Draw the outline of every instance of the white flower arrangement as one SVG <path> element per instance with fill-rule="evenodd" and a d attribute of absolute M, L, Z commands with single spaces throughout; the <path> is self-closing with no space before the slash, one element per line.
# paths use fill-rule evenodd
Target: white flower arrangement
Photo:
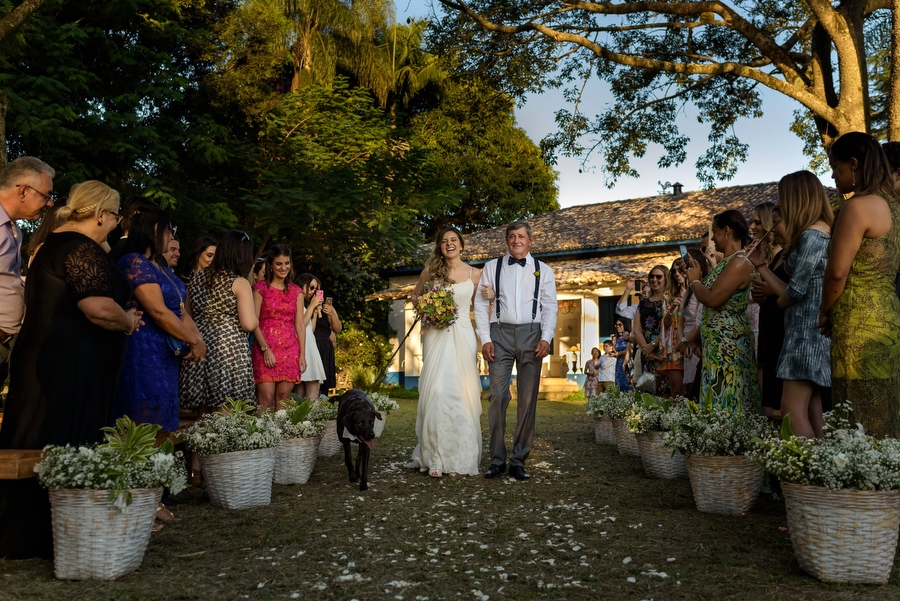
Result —
<path fill-rule="evenodd" d="M 320 397 L 312 401 L 310 410 L 307 417 L 310 421 L 321 422 L 333 420 L 337 420 L 338 407 L 338 403 L 333 403 L 326 397 Z"/>
<path fill-rule="evenodd" d="M 292 394 L 289 400 L 282 401 L 282 408 L 275 412 L 272 418 L 281 431 L 282 439 L 297 438 L 310 438 L 323 435 L 325 427 L 324 422 L 309 420 L 309 414 L 313 403 L 308 399 L 303 399 L 296 395 Z"/>
<path fill-rule="evenodd" d="M 850 403 L 837 404 L 833 411 L 825 413 L 824 437 L 820 440 L 794 436 L 791 430 L 789 415 L 783 420 L 780 436 L 773 434 L 759 441 L 758 448 L 747 456 L 783 481 L 799 484 L 825 487 L 830 489 L 891 490 L 900 488 L 900 441 L 891 438 L 879 439 L 866 435 L 861 426 L 853 427 L 848 419 Z"/>
<path fill-rule="evenodd" d="M 587 414 L 592 417 L 601 417 L 606 416 L 612 419 L 623 419 L 627 410 L 640 400 L 640 397 L 632 393 L 624 393 L 614 386 L 607 389 L 606 391 L 593 396 L 588 399 L 587 408 Z"/>
<path fill-rule="evenodd" d="M 167 487 L 174 495 L 180 492 L 187 486 L 187 476 L 181 452 L 175 452 L 171 441 L 167 440 L 158 449 L 155 444 L 155 437 L 161 426 L 153 424 L 136 425 L 127 416 L 116 420 L 116 428 L 103 428 L 108 442 L 95 446 L 46 446 L 40 462 L 34 468 L 43 487 L 53 488 L 109 490 L 109 500 L 124 513 L 133 500 L 129 489 Z"/>
<path fill-rule="evenodd" d="M 222 412 L 218 412 L 207 415 L 182 432 L 183 441 L 190 450 L 204 456 L 232 452 L 277 447 L 282 439 L 281 430 L 270 413 L 258 417 L 246 412 L 253 409 L 254 405 L 248 401 L 229 399 L 221 408 Z"/>
<path fill-rule="evenodd" d="M 685 403 L 686 399 L 679 397 L 672 399 L 664 399 L 643 392 L 640 396 L 640 403 L 635 403 L 625 414 L 626 425 L 628 430 L 637 434 L 644 434 L 652 432 L 667 432 L 671 430 L 674 423 L 683 419 L 683 414 L 687 412 Z"/>
<path fill-rule="evenodd" d="M 741 408 L 726 408 L 710 402 L 699 403 L 688 400 L 685 404 L 685 410 L 673 414 L 672 429 L 663 439 L 663 445 L 677 450 L 686 455 L 723 456 L 734 456 L 745 455 L 757 445 L 753 440 L 765 438 L 773 429 L 762 415 L 745 413 Z"/>
<path fill-rule="evenodd" d="M 386 415 L 390 414 L 390 412 L 399 409 L 399 404 L 395 401 L 386 395 L 374 392 L 368 394 L 375 406 L 376 410 Z"/>

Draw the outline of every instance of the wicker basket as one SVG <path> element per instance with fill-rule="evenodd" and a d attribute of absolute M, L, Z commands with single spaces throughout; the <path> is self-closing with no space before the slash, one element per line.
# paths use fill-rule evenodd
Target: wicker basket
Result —
<path fill-rule="evenodd" d="M 157 508 L 164 490 L 160 487 L 151 489 L 131 489 L 132 502 L 124 513 L 108 501 L 108 490 L 91 490 L 51 488 L 49 494 L 51 506 L 54 547 L 54 571 L 57 578 L 67 580 L 82 580 L 89 579 L 112 580 L 130 573 L 137 569 L 142 562 L 150 538 Z"/>
<path fill-rule="evenodd" d="M 697 509 L 702 512 L 727 515 L 739 515 L 750 509 L 759 496 L 763 481 L 763 469 L 757 464 L 743 456 L 712 456 L 686 455 L 686 464 Z"/>
<path fill-rule="evenodd" d="M 640 452 L 635 435 L 627 429 L 626 423 L 624 419 L 613 419 L 612 422 L 614 430 L 616 446 L 620 455 L 640 457 Z"/>
<path fill-rule="evenodd" d="M 275 448 L 267 448 L 200 456 L 200 461 L 207 484 L 207 489 L 212 503 L 217 506 L 232 509 L 243 509 L 267 505 L 271 502 L 272 481 L 275 463 Z"/>
<path fill-rule="evenodd" d="M 594 418 L 594 431 L 595 439 L 597 444 L 611 445 L 615 445 L 616 443 L 615 433 L 612 421 L 609 417 L 605 416 Z"/>
<path fill-rule="evenodd" d="M 791 540 L 795 554 L 802 569 L 824 582 L 887 584 L 893 566 L 900 525 L 900 490 L 885 491 L 833 490 L 821 487 L 782 482 Z"/>
<path fill-rule="evenodd" d="M 679 452 L 672 449 L 662 446 L 659 442 L 662 437 L 662 433 L 636 434 L 636 436 L 642 461 L 646 475 L 650 478 L 666 479 L 687 478 L 687 468 L 683 455 Z"/>
<path fill-rule="evenodd" d="M 274 482 L 278 484 L 305 484 L 311 475 L 314 467 L 320 442 L 323 437 L 318 436 L 314 437 L 283 439 L 280 446 L 276 447 L 275 457 Z"/>
<path fill-rule="evenodd" d="M 330 420 L 325 422 L 325 428 L 318 450 L 318 457 L 331 457 L 337 454 L 342 447 L 340 440 L 337 435 L 336 426 L 336 420 Z"/>
<path fill-rule="evenodd" d="M 381 420 L 376 419 L 374 423 L 374 432 L 376 438 L 381 436 L 384 430 L 386 423 L 387 414 L 383 412 Z"/>

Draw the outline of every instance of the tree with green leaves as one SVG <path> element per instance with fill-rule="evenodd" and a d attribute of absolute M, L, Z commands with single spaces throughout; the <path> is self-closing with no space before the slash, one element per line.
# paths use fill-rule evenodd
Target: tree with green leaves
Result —
<path fill-rule="evenodd" d="M 661 145 L 660 168 L 683 163 L 688 139 L 674 123 L 687 104 L 697 107 L 699 121 L 709 126 L 709 148 L 696 164 L 699 178 L 707 184 L 733 176 L 748 150 L 732 131 L 738 119 L 762 117 L 760 85 L 796 100 L 799 106 L 792 129 L 805 140 L 807 153 L 815 157 L 843 132 L 872 130 L 874 112 L 871 96 L 874 83 L 867 65 L 867 48 L 889 46 L 893 65 L 900 61 L 897 29 L 900 25 L 899 0 L 735 0 L 587 2 L 571 0 L 439 0 L 451 12 L 437 26 L 436 38 L 441 48 L 465 51 L 465 67 L 492 79 L 516 96 L 550 87 L 570 86 L 566 95 L 571 108 L 557 112 L 558 132 L 544 140 L 545 150 L 575 157 L 601 153 L 610 185 L 621 175 L 637 176 L 629 159 L 644 156 L 649 143 Z M 891 73 L 883 108 L 887 137 L 900 140 L 900 73 Z M 593 118 L 584 107 L 591 103 L 584 88 L 594 77 L 608 83 L 615 102 Z"/>

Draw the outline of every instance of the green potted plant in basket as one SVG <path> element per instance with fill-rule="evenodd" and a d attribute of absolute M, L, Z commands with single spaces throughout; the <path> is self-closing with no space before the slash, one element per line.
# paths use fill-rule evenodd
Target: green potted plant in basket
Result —
<path fill-rule="evenodd" d="M 682 454 L 662 445 L 665 436 L 672 428 L 673 424 L 681 419 L 681 414 L 687 411 L 684 398 L 665 399 L 645 393 L 640 393 L 640 403 L 636 403 L 625 412 L 625 419 L 628 430 L 634 434 L 637 440 L 645 472 L 649 478 L 670 479 L 687 476 L 687 468 Z"/>
<path fill-rule="evenodd" d="M 49 489 L 54 543 L 54 570 L 57 578 L 70 580 L 87 579 L 111 580 L 132 572 L 140 566 L 149 541 L 157 509 L 164 486 L 176 494 L 187 486 L 187 477 L 181 452 L 175 453 L 171 442 L 167 439 L 160 447 L 156 447 L 156 436 L 161 427 L 153 424 L 137 425 L 126 416 L 116 420 L 116 427 L 102 428 L 107 442 L 96 446 L 46 446 L 40 462 L 35 467 L 40 483 Z"/>
<path fill-rule="evenodd" d="M 274 482 L 280 484 L 306 483 L 311 475 L 325 427 L 324 422 L 310 420 L 309 415 L 313 401 L 292 394 L 290 399 L 282 401 L 280 409 L 274 413 L 273 419 L 281 431 L 282 441 L 276 449 L 276 456 L 274 476 Z"/>
<path fill-rule="evenodd" d="M 198 454 L 211 501 L 216 505 L 232 509 L 241 509 L 270 504 L 271 492 L 275 460 L 275 449 L 281 442 L 281 431 L 271 414 L 256 416 L 254 402 L 228 399 L 217 412 L 206 415 L 183 432 L 183 439 L 187 447 Z"/>
<path fill-rule="evenodd" d="M 616 444 L 619 454 L 623 455 L 640 456 L 636 438 L 629 432 L 625 423 L 625 414 L 640 398 L 640 393 L 624 393 L 617 387 L 613 386 L 589 399 L 587 409 L 589 415 L 595 418 L 595 435 L 598 442 Z M 612 442 L 609 438 L 610 423 L 613 434 Z"/>
<path fill-rule="evenodd" d="M 376 410 L 380 412 L 382 416 L 382 420 L 375 420 L 374 428 L 376 438 L 382 435 L 386 422 L 386 417 L 393 411 L 399 409 L 399 404 L 388 396 L 377 392 L 373 392 L 369 394 L 375 406 Z"/>
<path fill-rule="evenodd" d="M 330 457 L 336 455 L 341 448 L 341 444 L 337 434 L 337 421 L 338 403 L 332 402 L 327 397 L 321 396 L 319 398 L 311 400 L 311 407 L 307 418 L 311 421 L 322 423 L 324 427 L 322 438 L 319 445 L 318 454 L 319 457 Z"/>
<path fill-rule="evenodd" d="M 671 432 L 664 437 L 663 444 L 682 453 L 685 458 L 697 509 L 702 512 L 732 515 L 739 515 L 749 509 L 755 502 L 762 487 L 763 471 L 758 465 L 744 455 L 757 444 L 753 440 L 765 437 L 772 428 L 762 415 L 748 414 L 739 408 L 726 408 L 713 403 L 710 397 L 702 402 L 686 401 L 686 411 L 676 413 Z"/>
<path fill-rule="evenodd" d="M 781 481 L 792 544 L 801 568 L 824 582 L 887 584 L 893 566 L 900 525 L 900 441 L 891 438 L 879 439 L 866 435 L 861 426 L 853 426 L 849 420 L 851 405 L 843 402 L 825 415 L 824 437 L 820 439 L 808 439 L 792 435 L 789 416 L 784 417 L 780 435 L 773 434 L 758 441 L 758 448 L 748 455 Z"/>

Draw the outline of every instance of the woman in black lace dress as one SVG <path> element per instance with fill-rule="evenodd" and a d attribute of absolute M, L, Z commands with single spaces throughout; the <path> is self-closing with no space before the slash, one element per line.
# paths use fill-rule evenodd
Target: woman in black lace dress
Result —
<path fill-rule="evenodd" d="M 58 210 L 67 223 L 49 235 L 30 267 L 25 293 L 26 315 L 11 358 L 10 388 L 0 436 L 0 449 L 42 449 L 46 444 L 75 445 L 102 441 L 101 427 L 112 425 L 112 404 L 128 335 L 140 325 L 140 312 L 123 309 L 131 296 L 131 287 L 100 246 L 119 221 L 119 193 L 99 181 L 89 181 L 73 186 L 67 204 Z M 0 524 L 0 557 L 50 556 L 52 549 L 49 500 L 46 491 L 39 486 L 36 479 L 3 482 Z"/>

